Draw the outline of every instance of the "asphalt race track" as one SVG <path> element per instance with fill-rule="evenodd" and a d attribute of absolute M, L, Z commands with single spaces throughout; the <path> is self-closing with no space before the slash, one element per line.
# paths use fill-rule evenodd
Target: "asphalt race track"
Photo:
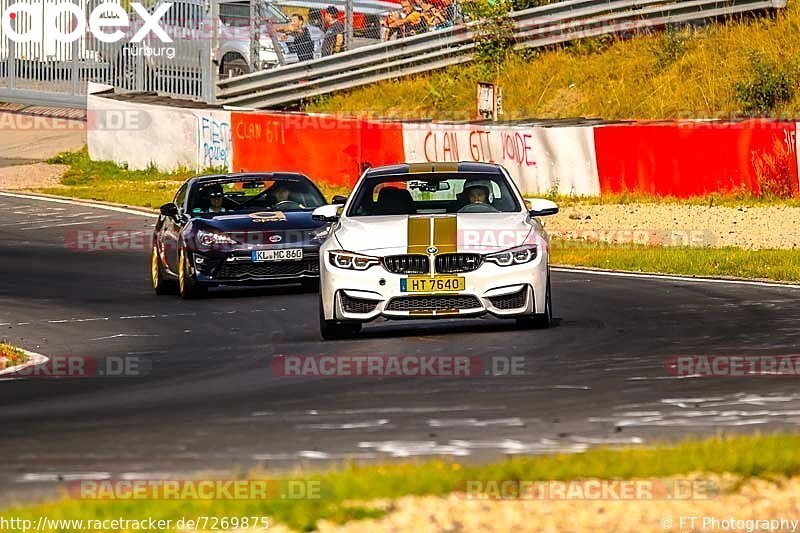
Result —
<path fill-rule="evenodd" d="M 489 318 L 465 321 L 378 323 L 367 326 L 359 340 L 323 343 L 318 338 L 317 297 L 292 287 L 250 291 L 213 291 L 207 300 L 189 301 L 155 295 L 149 283 L 149 249 L 86 252 L 65 245 L 78 230 L 128 230 L 148 233 L 154 219 L 91 207 L 0 196 L 0 338 L 50 356 L 136 357 L 150 362 L 149 373 L 138 377 L 34 378 L 0 380 L 0 497 L 7 501 L 51 494 L 61 481 L 94 476 L 174 476 L 256 467 L 282 468 L 304 463 L 313 466 L 347 458 L 366 461 L 455 456 L 468 462 L 495 459 L 511 454 L 583 449 L 594 444 L 650 442 L 718 432 L 793 429 L 800 421 L 800 390 L 793 378 L 677 378 L 665 372 L 665 360 L 673 354 L 798 354 L 798 290 L 784 287 L 623 277 L 554 270 L 553 278 L 554 308 L 560 325 L 547 331 L 516 330 L 512 324 Z M 285 378 L 271 372 L 271 357 L 278 355 L 469 355 L 482 357 L 524 357 L 525 375 L 442 378 Z"/>

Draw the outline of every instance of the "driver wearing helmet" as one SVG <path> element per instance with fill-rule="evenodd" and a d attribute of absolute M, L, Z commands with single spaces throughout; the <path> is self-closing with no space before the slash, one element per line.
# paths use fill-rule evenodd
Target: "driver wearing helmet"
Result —
<path fill-rule="evenodd" d="M 202 191 L 203 196 L 208 200 L 208 208 L 197 207 L 193 209 L 193 213 L 202 213 L 217 214 L 226 213 L 227 209 L 223 205 L 225 197 L 222 186 L 219 184 L 213 184 Z"/>
<path fill-rule="evenodd" d="M 469 204 L 488 204 L 489 198 L 489 192 L 487 188 L 483 185 L 475 184 L 476 185 L 471 185 L 465 189 L 466 196 Z"/>

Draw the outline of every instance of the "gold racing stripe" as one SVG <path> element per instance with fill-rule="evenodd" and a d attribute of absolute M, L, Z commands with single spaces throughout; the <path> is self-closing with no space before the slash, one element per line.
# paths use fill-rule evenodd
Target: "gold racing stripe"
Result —
<path fill-rule="evenodd" d="M 434 172 L 458 172 L 458 163 L 454 162 L 442 162 L 438 163 L 434 163 Z"/>
<path fill-rule="evenodd" d="M 431 245 L 437 248 L 436 255 L 457 252 L 458 234 L 456 216 L 437 217 L 419 216 L 409 216 L 407 224 L 407 254 L 428 254 L 428 249 Z"/>
<path fill-rule="evenodd" d="M 407 254 L 427 254 L 427 249 L 430 245 L 430 229 L 431 217 L 417 217 L 409 216 L 407 224 Z"/>
<path fill-rule="evenodd" d="M 410 163 L 408 173 L 429 173 L 434 171 L 434 165 L 431 163 Z"/>
<path fill-rule="evenodd" d="M 438 249 L 437 254 L 455 253 L 457 249 L 458 234 L 457 229 L 457 216 L 449 216 L 447 217 L 440 217 L 434 219 L 433 245 Z"/>

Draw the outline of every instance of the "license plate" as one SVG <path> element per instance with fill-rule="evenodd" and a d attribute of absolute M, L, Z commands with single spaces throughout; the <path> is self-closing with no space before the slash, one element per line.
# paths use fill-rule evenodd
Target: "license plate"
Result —
<path fill-rule="evenodd" d="M 442 292 L 452 292 L 465 290 L 465 278 L 454 276 L 435 276 L 433 277 L 419 277 L 405 278 L 400 280 L 400 284 L 401 292 L 425 292 L 429 293 Z"/>
<path fill-rule="evenodd" d="M 277 249 L 275 250 L 257 250 L 252 252 L 252 261 L 255 262 L 290 261 L 303 260 L 303 249 Z"/>

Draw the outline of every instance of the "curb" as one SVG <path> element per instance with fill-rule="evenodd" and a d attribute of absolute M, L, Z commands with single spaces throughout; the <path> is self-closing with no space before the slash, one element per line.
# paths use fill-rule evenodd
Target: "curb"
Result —
<path fill-rule="evenodd" d="M 33 366 L 37 366 L 46 363 L 49 359 L 49 358 L 41 354 L 18 348 L 28 356 L 28 361 L 19 365 L 0 370 L 0 377 L 10 374 L 14 374 L 26 368 Z"/>
<path fill-rule="evenodd" d="M 11 103 L 0 103 L 0 112 L 23 115 L 62 119 L 83 122 L 87 122 L 87 110 L 82 108 L 60 107 L 54 106 L 17 104 Z"/>

